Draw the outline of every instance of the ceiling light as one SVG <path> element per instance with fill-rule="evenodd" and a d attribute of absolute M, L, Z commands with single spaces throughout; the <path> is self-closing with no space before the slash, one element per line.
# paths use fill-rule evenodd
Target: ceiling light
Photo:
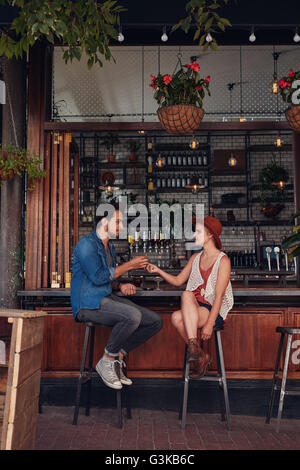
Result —
<path fill-rule="evenodd" d="M 208 33 L 206 37 L 206 41 L 208 42 L 212 42 L 213 40 L 213 39 L 210 33 Z"/>
<path fill-rule="evenodd" d="M 168 41 L 168 37 L 166 33 L 166 26 L 164 26 L 163 29 L 163 33 L 161 37 L 161 39 L 163 42 L 167 42 Z"/>
<path fill-rule="evenodd" d="M 125 38 L 123 34 L 122 33 L 122 28 L 121 25 L 119 29 L 118 40 L 119 42 L 123 42 Z"/>
<path fill-rule="evenodd" d="M 295 34 L 293 38 L 294 42 L 298 43 L 300 40 L 300 35 L 298 33 L 298 28 L 296 28 Z"/>
<path fill-rule="evenodd" d="M 249 37 L 249 41 L 253 43 L 254 42 L 256 41 L 256 37 L 254 31 L 254 27 L 252 27 L 251 33 Z"/>

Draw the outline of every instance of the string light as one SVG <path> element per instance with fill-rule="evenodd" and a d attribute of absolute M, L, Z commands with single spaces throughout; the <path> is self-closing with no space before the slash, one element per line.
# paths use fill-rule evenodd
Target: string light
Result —
<path fill-rule="evenodd" d="M 119 42 L 123 42 L 125 38 L 123 34 L 122 33 L 122 28 L 121 25 L 119 29 L 118 40 Z"/>
<path fill-rule="evenodd" d="M 164 26 L 163 29 L 163 33 L 161 37 L 161 39 L 163 42 L 167 42 L 168 41 L 168 37 L 166 33 L 166 26 Z"/>
<path fill-rule="evenodd" d="M 206 37 L 206 41 L 209 43 L 213 41 L 213 39 L 210 33 L 208 33 Z"/>
<path fill-rule="evenodd" d="M 256 37 L 254 31 L 254 27 L 252 27 L 250 36 L 249 37 L 249 41 L 253 43 L 254 42 L 256 41 Z"/>
<path fill-rule="evenodd" d="M 295 34 L 293 38 L 293 41 L 297 43 L 300 41 L 300 35 L 298 33 L 298 28 L 296 28 Z"/>

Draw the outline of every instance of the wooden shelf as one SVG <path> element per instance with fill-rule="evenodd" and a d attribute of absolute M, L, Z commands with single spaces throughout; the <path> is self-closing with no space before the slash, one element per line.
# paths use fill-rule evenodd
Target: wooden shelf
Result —
<path fill-rule="evenodd" d="M 214 204 L 211 206 L 215 209 L 222 208 L 247 208 L 247 204 L 243 204 L 234 203 L 230 204 Z"/>
<path fill-rule="evenodd" d="M 246 181 L 239 182 L 237 181 L 231 182 L 225 181 L 227 182 L 215 181 L 217 182 L 212 182 L 211 185 L 213 187 L 242 187 L 246 186 Z"/>
<path fill-rule="evenodd" d="M 240 169 L 232 170 L 234 169 L 229 169 L 227 170 L 212 170 L 211 175 L 212 176 L 224 176 L 241 175 L 246 175 L 246 170 Z"/>
<path fill-rule="evenodd" d="M 161 172 L 166 172 L 183 171 L 187 172 L 188 171 L 209 171 L 210 165 L 202 166 L 187 165 L 185 166 L 175 165 L 170 167 L 166 166 L 159 168 L 154 166 L 155 172 L 157 174 Z"/>
<path fill-rule="evenodd" d="M 268 151 L 272 152 L 285 151 L 292 151 L 292 145 L 290 144 L 284 144 L 280 147 L 276 147 L 275 143 L 274 145 L 264 144 L 266 145 L 261 144 L 263 145 L 252 145 L 248 147 L 249 151 L 256 152 L 264 152 Z M 276 138 L 277 137 L 274 137 L 274 141 Z"/>
<path fill-rule="evenodd" d="M 148 190 L 148 193 L 162 192 L 163 193 L 174 193 L 178 192 L 183 193 L 183 192 L 192 193 L 192 190 L 189 188 L 156 188 L 153 190 Z M 207 192 L 210 190 L 207 188 L 203 188 L 198 191 L 198 193 L 203 192 Z"/>
<path fill-rule="evenodd" d="M 101 169 L 111 169 L 109 170 L 120 168 L 132 168 L 130 169 L 139 168 L 145 168 L 146 166 L 146 164 L 138 161 L 136 162 L 121 162 L 115 161 L 117 162 L 98 162 L 98 168 Z"/>

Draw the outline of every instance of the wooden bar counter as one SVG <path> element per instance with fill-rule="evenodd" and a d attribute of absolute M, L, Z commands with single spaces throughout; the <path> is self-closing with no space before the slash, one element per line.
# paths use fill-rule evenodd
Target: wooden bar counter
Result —
<path fill-rule="evenodd" d="M 229 379 L 270 379 L 273 373 L 279 337 L 275 330 L 277 326 L 293 326 L 300 327 L 300 289 L 295 287 L 280 288 L 274 285 L 273 287 L 233 287 L 235 304 L 226 321 L 222 337 L 226 370 Z M 42 378 L 70 378 L 78 376 L 84 335 L 84 325 L 74 321 L 70 305 L 70 290 L 64 289 L 23 290 L 18 293 L 22 300 L 23 307 L 46 311 L 48 315 L 45 319 L 43 359 L 42 364 Z M 129 354 L 127 362 L 128 372 L 131 377 L 148 378 L 178 378 L 182 376 L 184 353 L 184 343 L 171 323 L 171 313 L 179 308 L 182 290 L 174 289 L 169 286 L 161 284 L 161 290 L 137 290 L 136 295 L 130 297 L 135 303 L 144 305 L 161 314 L 163 319 L 163 327 L 158 334 Z M 102 354 L 111 329 L 98 327 L 96 331 L 95 354 L 95 363 Z M 290 378 L 300 378 L 300 365 L 290 364 L 289 373 Z M 210 369 L 216 371 L 213 340 L 206 345 L 212 353 L 213 359 Z"/>

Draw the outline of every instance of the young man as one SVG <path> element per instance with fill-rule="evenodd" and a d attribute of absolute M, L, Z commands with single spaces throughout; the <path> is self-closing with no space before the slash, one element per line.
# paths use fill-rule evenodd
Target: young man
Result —
<path fill-rule="evenodd" d="M 71 299 L 73 314 L 76 321 L 83 322 L 92 322 L 113 327 L 102 357 L 96 365 L 96 370 L 106 385 L 115 389 L 121 389 L 123 385 L 132 385 L 131 381 L 125 374 L 123 369 L 124 363 L 122 359 L 127 353 L 146 341 L 160 330 L 162 326 L 162 321 L 159 315 L 144 307 L 137 305 L 128 299 L 112 293 L 112 285 L 114 280 L 131 270 L 146 267 L 149 259 L 145 256 L 138 256 L 117 267 L 115 250 L 111 239 L 114 235 L 118 236 L 122 226 L 122 214 L 117 206 L 114 213 L 101 218 L 93 232 L 80 239 L 75 248 L 71 284 Z M 136 287 L 128 283 L 118 285 L 124 296 L 133 295 L 136 291 Z M 120 370 L 120 381 L 116 373 L 115 366 L 118 359 L 121 365 Z"/>

